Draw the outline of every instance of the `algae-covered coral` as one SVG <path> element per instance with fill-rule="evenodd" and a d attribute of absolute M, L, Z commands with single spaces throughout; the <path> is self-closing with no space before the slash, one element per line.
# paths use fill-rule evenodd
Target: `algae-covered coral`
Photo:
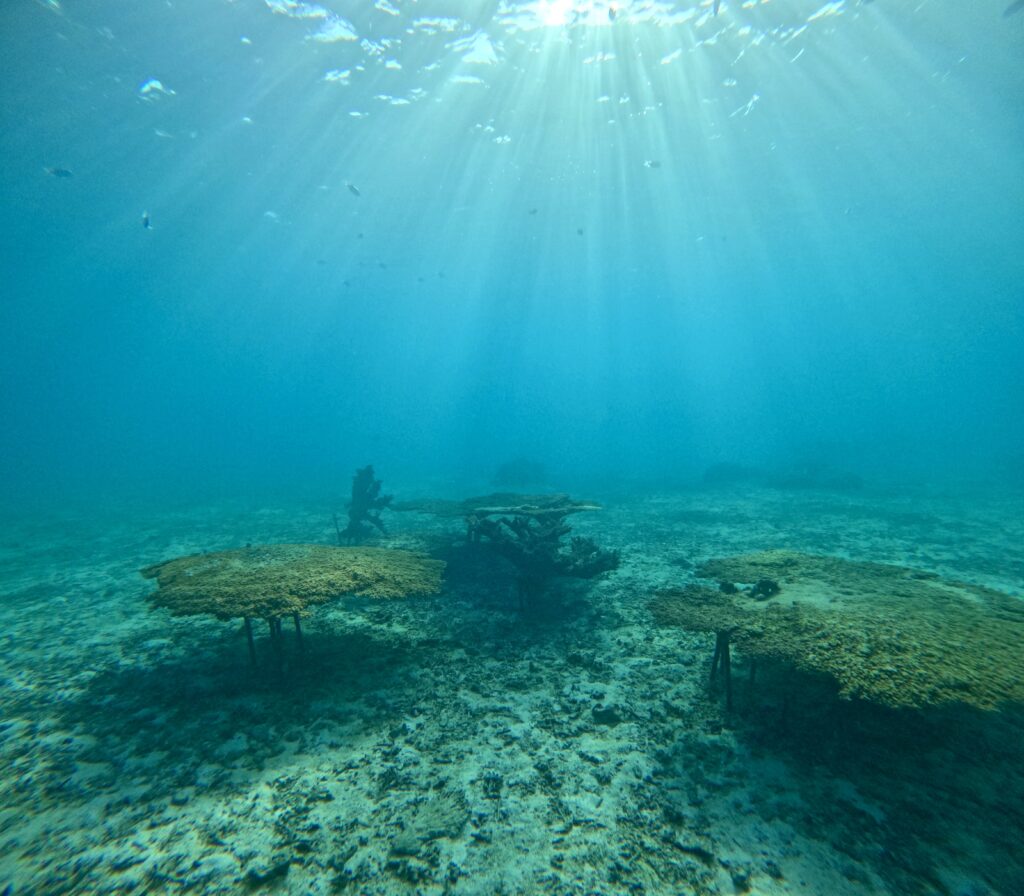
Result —
<path fill-rule="evenodd" d="M 773 659 L 806 672 L 830 675 L 837 683 L 841 697 L 864 699 L 892 707 L 925 707 L 957 702 L 988 710 L 1011 702 L 1024 703 L 1024 601 L 978 585 L 943 580 L 934 574 L 901 567 L 781 551 L 771 551 L 709 561 L 698 568 L 697 575 L 727 584 L 751 583 L 770 578 L 780 584 L 780 593 L 767 600 L 756 600 L 740 589 L 734 595 L 695 585 L 658 594 L 650 604 L 658 622 L 698 631 L 725 633 L 737 649 L 752 660 Z"/>
<path fill-rule="evenodd" d="M 343 595 L 357 595 L 375 598 L 391 598 L 438 592 L 444 563 L 415 552 L 379 548 L 343 547 L 303 544 L 279 544 L 182 557 L 142 569 L 142 576 L 156 580 L 159 587 L 149 598 L 152 605 L 169 609 L 174 616 L 210 614 L 221 619 L 242 618 L 271 618 L 307 613 L 309 609 Z"/>
<path fill-rule="evenodd" d="M 561 577 L 589 579 L 618 568 L 619 553 L 601 548 L 590 538 L 573 536 L 567 544 L 562 540 L 571 534 L 572 528 L 566 521 L 567 517 L 578 512 L 600 510 L 600 504 L 575 500 L 564 494 L 535 496 L 495 495 L 488 497 L 511 500 L 490 501 L 479 499 L 480 503 L 466 518 L 469 542 L 482 543 L 511 562 L 517 568 L 520 602 L 523 607 L 535 601 L 550 578 Z"/>
<path fill-rule="evenodd" d="M 372 527 L 386 535 L 386 530 L 380 513 L 391 504 L 394 496 L 382 494 L 382 482 L 375 477 L 372 464 L 357 470 L 353 478 L 351 489 L 351 498 L 348 509 L 349 521 L 345 529 L 338 532 L 339 545 L 343 541 L 349 544 L 355 543 L 365 536 Z M 337 516 L 334 523 L 337 527 Z"/>
<path fill-rule="evenodd" d="M 570 513 L 601 510 L 601 505 L 594 502 L 577 501 L 562 493 L 540 494 L 524 494 L 508 492 L 499 492 L 472 497 L 459 501 L 444 499 L 426 499 L 400 502 L 392 505 L 392 509 L 401 512 L 416 512 L 432 514 L 444 518 L 465 518 L 474 516 L 501 515 L 528 515 L 539 517 L 547 515 L 564 516 Z"/>
<path fill-rule="evenodd" d="M 522 608 L 536 600 L 549 579 L 560 577 L 590 579 L 617 568 L 620 561 L 619 552 L 601 548 L 589 537 L 573 536 L 567 543 L 563 540 L 573 532 L 566 520 L 570 515 L 603 509 L 597 502 L 575 500 L 565 493 L 523 494 L 501 492 L 457 501 L 438 499 L 404 502 L 395 506 L 394 510 L 428 513 L 444 518 L 463 518 L 466 524 L 466 538 L 470 544 L 481 544 L 510 561 L 517 568 L 519 597 Z"/>

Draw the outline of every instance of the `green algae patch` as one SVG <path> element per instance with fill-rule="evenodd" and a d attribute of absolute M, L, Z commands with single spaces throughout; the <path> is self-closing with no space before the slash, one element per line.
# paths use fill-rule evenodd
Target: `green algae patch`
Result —
<path fill-rule="evenodd" d="M 720 582 L 718 589 L 695 585 L 658 593 L 650 604 L 657 622 L 690 630 L 714 632 L 751 660 L 773 660 L 809 673 L 828 675 L 837 682 L 840 697 L 861 699 L 896 708 L 918 708 L 959 703 L 990 711 L 1008 703 L 1024 703 L 1024 601 L 984 587 L 940 578 L 935 574 L 902 567 L 783 551 L 771 551 L 709 561 L 698 568 L 697 575 Z M 767 579 L 779 583 L 779 593 L 767 599 L 756 599 L 744 586 Z M 735 593 L 725 593 L 739 583 Z"/>
<path fill-rule="evenodd" d="M 348 547 L 302 544 L 279 544 L 181 557 L 142 569 L 142 576 L 156 580 L 159 587 L 148 599 L 154 607 L 169 609 L 174 616 L 211 615 L 220 619 L 245 618 L 273 619 L 297 614 L 306 615 L 310 609 L 346 594 L 382 599 L 399 598 L 415 594 L 431 594 L 439 592 L 444 563 L 415 552 L 380 548 Z"/>

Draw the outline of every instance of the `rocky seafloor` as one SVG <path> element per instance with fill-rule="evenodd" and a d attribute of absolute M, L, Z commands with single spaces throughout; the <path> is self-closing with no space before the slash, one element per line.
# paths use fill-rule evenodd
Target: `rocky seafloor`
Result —
<path fill-rule="evenodd" d="M 437 596 L 389 602 L 345 599 L 317 612 L 305 623 L 306 651 L 290 659 L 283 683 L 266 666 L 250 670 L 241 625 L 168 616 L 147 608 L 139 567 L 174 556 L 264 542 L 332 541 L 330 510 L 319 506 L 223 506 L 7 515 L 0 536 L 0 891 L 12 893 L 581 894 L 918 894 L 1017 896 L 1024 888 L 1024 710 L 899 712 L 837 700 L 810 684 L 783 700 L 771 676 L 746 689 L 739 660 L 736 708 L 730 714 L 706 689 L 712 638 L 654 626 L 646 604 L 655 588 L 689 582 L 694 565 L 710 557 L 778 547 L 913 566 L 1020 595 L 1024 584 L 1024 518 L 1020 496 L 702 490 L 605 497 L 606 510 L 573 518 L 578 531 L 622 552 L 622 567 L 594 582 L 560 581 L 532 613 L 518 611 L 511 571 L 483 549 L 462 545 L 459 525 L 418 514 L 389 514 L 389 545 L 441 549 L 448 564 L 443 592 Z"/>

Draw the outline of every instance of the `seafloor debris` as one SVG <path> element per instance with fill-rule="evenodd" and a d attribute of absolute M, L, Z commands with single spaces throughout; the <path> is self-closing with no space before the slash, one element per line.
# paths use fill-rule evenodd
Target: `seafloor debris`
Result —
<path fill-rule="evenodd" d="M 698 576 L 726 583 L 778 583 L 778 592 L 770 597 L 741 587 L 734 592 L 694 584 L 656 594 L 650 605 L 658 623 L 717 634 L 711 675 L 725 677 L 727 700 L 731 702 L 731 645 L 752 662 L 774 662 L 835 680 L 840 698 L 857 698 L 896 708 L 915 708 L 960 703 L 989 711 L 1024 698 L 1024 601 L 981 586 L 944 580 L 934 574 L 896 566 L 777 550 L 708 561 L 697 569 Z"/>
<path fill-rule="evenodd" d="M 156 580 L 159 588 L 147 598 L 154 607 L 168 609 L 174 616 L 211 615 L 224 620 L 241 617 L 245 622 L 251 660 L 255 663 L 251 618 L 267 619 L 274 651 L 280 667 L 282 642 L 281 619 L 291 615 L 301 644 L 300 617 L 307 615 L 312 608 L 346 594 L 377 598 L 397 598 L 415 594 L 437 593 L 445 563 L 414 552 L 379 548 L 340 547 L 304 544 L 277 544 L 182 557 L 144 568 L 141 575 Z"/>

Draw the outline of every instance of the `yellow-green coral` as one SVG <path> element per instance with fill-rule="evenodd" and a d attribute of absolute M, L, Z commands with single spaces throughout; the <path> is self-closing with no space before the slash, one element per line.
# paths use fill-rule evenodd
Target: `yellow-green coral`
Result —
<path fill-rule="evenodd" d="M 756 600 L 741 592 L 732 596 L 698 586 L 660 593 L 651 604 L 658 621 L 698 631 L 730 631 L 734 647 L 751 658 L 772 658 L 807 672 L 827 674 L 837 681 L 841 697 L 860 698 L 895 707 L 920 707 L 958 702 L 989 710 L 1010 702 L 1024 702 L 1024 601 L 984 587 L 942 579 L 934 574 L 901 567 L 780 551 L 773 551 L 711 561 L 698 568 L 698 576 L 734 583 L 751 583 L 768 577 L 780 583 L 781 592 L 769 600 Z"/>
<path fill-rule="evenodd" d="M 745 620 L 746 613 L 730 595 L 700 585 L 692 584 L 680 589 L 672 589 L 659 592 L 649 604 L 657 622 L 662 625 L 679 627 L 690 631 L 705 632 L 728 632 L 738 629 Z"/>
<path fill-rule="evenodd" d="M 141 575 L 157 580 L 159 588 L 148 598 L 153 606 L 167 608 L 174 616 L 209 614 L 222 619 L 251 617 L 271 619 L 296 613 L 304 616 L 310 608 L 342 595 L 357 595 L 375 598 L 391 598 L 438 592 L 444 563 L 413 552 L 393 549 L 294 544 L 281 544 L 189 556 L 146 567 Z"/>

